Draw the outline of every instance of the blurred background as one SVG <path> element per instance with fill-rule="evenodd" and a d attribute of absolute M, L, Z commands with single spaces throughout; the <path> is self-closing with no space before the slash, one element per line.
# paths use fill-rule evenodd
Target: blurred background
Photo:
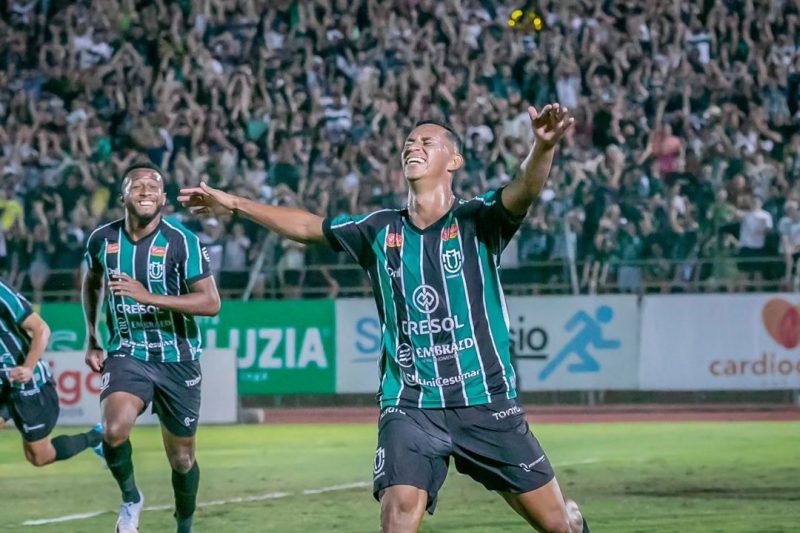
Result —
<path fill-rule="evenodd" d="M 115 1 L 3 0 L 0 4 L 0 262 L 4 274 L 37 302 L 76 299 L 83 243 L 97 224 L 120 216 L 119 175 L 130 162 L 145 158 L 166 169 L 173 210 L 178 188 L 201 181 L 275 205 L 299 205 L 319 214 L 356 213 L 406 203 L 398 149 L 414 122 L 421 118 L 447 119 L 464 138 L 466 165 L 456 180 L 457 193 L 466 197 L 500 186 L 513 177 L 532 140 L 526 108 L 557 101 L 573 111 L 578 121 L 561 149 L 543 198 L 503 256 L 508 293 L 657 293 L 795 289 L 800 239 L 800 176 L 798 6 L 796 0 L 756 1 L 641 2 L 637 1 L 504 3 L 484 1 L 258 1 L 251 0 Z M 247 299 L 368 295 L 365 275 L 342 256 L 288 242 L 242 221 L 188 221 L 208 247 L 221 288 L 227 297 Z"/>

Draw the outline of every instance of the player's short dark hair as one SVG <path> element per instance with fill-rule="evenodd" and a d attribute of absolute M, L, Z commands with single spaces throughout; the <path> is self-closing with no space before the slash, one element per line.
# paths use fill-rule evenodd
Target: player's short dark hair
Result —
<path fill-rule="evenodd" d="M 161 177 L 162 185 L 165 179 L 165 175 L 163 171 L 157 166 L 151 163 L 147 162 L 139 162 L 131 165 L 123 172 L 122 179 L 123 183 L 130 178 L 131 173 L 137 170 L 149 170 L 155 172 Z"/>
<path fill-rule="evenodd" d="M 444 122 L 433 119 L 424 119 L 416 122 L 414 129 L 420 126 L 427 124 L 431 124 L 436 125 L 446 130 L 448 138 L 452 141 L 458 153 L 461 153 L 463 145 L 460 137 L 450 125 Z"/>

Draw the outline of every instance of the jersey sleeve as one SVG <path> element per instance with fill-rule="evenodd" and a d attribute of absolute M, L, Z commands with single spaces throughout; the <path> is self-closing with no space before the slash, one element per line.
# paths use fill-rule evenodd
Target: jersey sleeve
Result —
<path fill-rule="evenodd" d="M 102 272 L 103 268 L 100 258 L 100 254 L 102 246 L 102 240 L 97 232 L 93 232 L 90 236 L 87 242 L 84 255 L 84 259 L 90 271 L 97 273 Z"/>
<path fill-rule="evenodd" d="M 2 303 L 2 308 L 0 312 L 8 321 L 21 325 L 33 312 L 31 304 L 20 294 L 4 283 L 0 281 L 0 303 Z"/>
<path fill-rule="evenodd" d="M 507 210 L 500 199 L 505 188 L 501 188 L 476 198 L 482 203 L 477 216 L 477 229 L 479 237 L 489 248 L 494 254 L 500 254 L 505 248 L 519 228 L 526 215 L 516 216 Z"/>
<path fill-rule="evenodd" d="M 372 245 L 373 236 L 374 232 L 367 220 L 369 215 L 356 216 L 346 215 L 341 215 L 334 218 L 326 218 L 323 223 L 323 231 L 327 241 L 334 251 L 346 253 L 363 267 L 368 265 L 376 258 Z"/>
<path fill-rule="evenodd" d="M 209 254 L 206 248 L 202 244 L 197 236 L 187 231 L 183 235 L 181 246 L 177 247 L 177 255 L 176 260 L 183 278 L 188 286 L 202 279 L 211 275 Z"/>

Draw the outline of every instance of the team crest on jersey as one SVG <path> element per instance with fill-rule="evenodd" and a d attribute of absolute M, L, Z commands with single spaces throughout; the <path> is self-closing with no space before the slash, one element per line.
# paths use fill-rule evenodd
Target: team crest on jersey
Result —
<path fill-rule="evenodd" d="M 447 241 L 454 238 L 458 237 L 458 228 L 457 224 L 453 224 L 449 227 L 447 227 L 442 230 L 441 237 L 442 241 Z"/>
<path fill-rule="evenodd" d="M 120 248 L 120 247 L 119 243 L 109 243 L 107 246 L 106 252 L 110 254 L 113 253 L 118 253 Z"/>
<path fill-rule="evenodd" d="M 166 256 L 167 251 L 166 247 L 153 246 L 150 250 L 150 255 L 154 257 L 162 257 Z"/>
<path fill-rule="evenodd" d="M 403 243 L 403 235 L 400 233 L 387 233 L 386 238 L 386 247 L 391 248 L 398 248 L 402 247 Z"/>
<path fill-rule="evenodd" d="M 453 276 L 457 275 L 461 272 L 463 261 L 461 252 L 456 249 L 442 251 L 441 258 L 442 264 L 447 276 Z"/>
<path fill-rule="evenodd" d="M 153 280 L 158 280 L 163 278 L 164 272 L 164 267 L 163 263 L 154 263 L 149 263 L 149 270 L 148 268 L 149 277 Z"/>

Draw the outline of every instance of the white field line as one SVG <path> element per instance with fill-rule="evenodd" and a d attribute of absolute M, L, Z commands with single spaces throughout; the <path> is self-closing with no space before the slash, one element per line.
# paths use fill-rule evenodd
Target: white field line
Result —
<path fill-rule="evenodd" d="M 221 500 L 216 500 L 198 503 L 196 507 L 208 507 L 280 499 L 293 496 L 293 493 L 283 492 L 274 492 L 266 494 L 233 498 Z M 96 511 L 86 513 L 66 515 L 58 517 L 43 519 L 28 520 L 22 523 L 23 526 L 36 526 L 71 521 L 89 519 L 107 513 L 111 513 L 114 511 Z M 317 494 L 366 487 L 372 484 L 365 482 L 352 483 L 302 491 L 304 495 Z M 161 506 L 146 506 L 142 511 L 157 511 L 172 510 L 174 506 L 168 505 Z"/>
<path fill-rule="evenodd" d="M 281 499 L 293 496 L 293 493 L 283 492 L 274 492 L 260 495 L 240 497 L 198 503 L 196 507 L 207 507 Z M 89 519 L 113 511 L 96 511 L 84 513 L 67 515 L 58 517 L 43 519 L 28 520 L 22 523 L 23 526 L 36 526 L 64 522 Z M 307 489 L 302 491 L 302 495 L 313 495 L 359 488 L 365 488 L 371 486 L 370 482 L 362 481 L 314 489 Z M 600 462 L 595 457 L 581 460 L 565 462 L 551 465 L 556 468 L 568 466 L 590 464 Z M 157 511 L 172 510 L 174 506 L 168 505 L 160 506 L 146 506 L 142 511 Z"/>

